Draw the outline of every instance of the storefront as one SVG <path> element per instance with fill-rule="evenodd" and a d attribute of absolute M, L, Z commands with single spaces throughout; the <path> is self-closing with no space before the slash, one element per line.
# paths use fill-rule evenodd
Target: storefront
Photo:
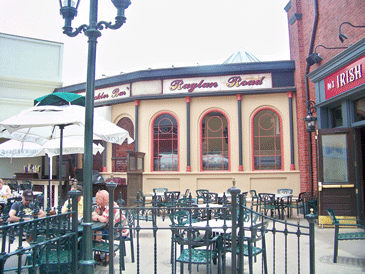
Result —
<path fill-rule="evenodd" d="M 365 162 L 363 158 L 365 154 L 365 49 L 365 39 L 362 39 L 339 54 L 309 74 L 310 80 L 315 83 L 316 93 L 316 106 L 318 126 L 318 186 L 319 208 L 319 223 L 325 225 L 331 223 L 327 213 L 328 208 L 334 209 L 337 215 L 364 219 L 364 168 Z"/>
<path fill-rule="evenodd" d="M 261 62 L 175 68 L 140 71 L 97 80 L 95 94 L 95 107 L 108 106 L 111 110 L 111 121 L 128 130 L 135 141 L 132 145 L 115 145 L 109 144 L 101 157 L 102 166 L 97 167 L 106 178 L 111 173 L 119 177 L 126 177 L 126 151 L 133 150 L 145 153 L 143 179 L 143 191 L 147 194 L 157 187 L 165 187 L 183 192 L 188 188 L 195 195 L 195 189 L 207 189 L 217 192 L 224 192 L 231 187 L 234 178 L 237 186 L 243 191 L 254 189 L 258 192 L 276 192 L 278 188 L 292 188 L 296 196 L 300 191 L 300 182 L 297 147 L 294 74 L 295 66 L 294 61 L 279 61 L 277 62 Z M 84 94 L 85 85 L 81 84 L 55 90 Z"/>

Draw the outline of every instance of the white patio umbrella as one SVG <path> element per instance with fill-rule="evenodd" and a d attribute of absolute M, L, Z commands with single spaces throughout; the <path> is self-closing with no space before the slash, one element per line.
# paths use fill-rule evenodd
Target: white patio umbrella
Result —
<path fill-rule="evenodd" d="M 62 175 L 62 150 L 64 137 L 84 137 L 85 115 L 85 108 L 77 105 L 72 105 L 52 106 L 46 105 L 44 106 L 36 106 L 25 110 L 16 115 L 4 120 L 0 124 L 4 129 L 2 134 L 11 135 L 10 139 L 25 140 L 22 138 L 29 138 L 29 141 L 36 142 L 43 145 L 47 140 L 56 139 L 60 140 L 60 163 L 59 170 Z M 127 139 L 129 143 L 134 142 L 127 131 L 108 121 L 94 112 L 93 138 L 119 144 L 121 144 Z M 61 191 L 62 179 L 59 175 L 59 191 Z M 8 137 L 0 135 L 0 137 L 10 138 Z"/>
<path fill-rule="evenodd" d="M 42 146 L 36 143 L 28 142 L 23 142 L 15 140 L 9 140 L 0 144 L 0 158 L 10 158 L 11 161 L 13 157 L 14 158 L 25 158 L 45 156 L 47 154 L 49 158 L 49 197 L 51 197 L 51 184 L 53 161 L 53 157 L 60 154 L 59 141 L 58 139 L 53 139 L 48 141 Z M 63 139 L 63 149 L 62 153 L 65 155 L 70 154 L 78 154 L 84 152 L 84 140 L 81 138 L 75 138 L 67 137 Z M 93 154 L 102 153 L 104 149 L 103 145 L 97 144 L 93 144 Z"/>

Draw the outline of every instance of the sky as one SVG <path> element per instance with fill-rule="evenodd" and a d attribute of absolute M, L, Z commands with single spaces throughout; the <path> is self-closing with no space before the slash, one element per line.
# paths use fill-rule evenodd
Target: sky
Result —
<path fill-rule="evenodd" d="M 141 70 L 175 67 L 222 64 L 230 55 L 239 50 L 251 53 L 261 61 L 290 60 L 287 14 L 284 9 L 289 0 L 149 0 L 131 0 L 132 4 L 125 10 L 126 22 L 119 30 L 104 29 L 98 39 L 96 57 L 96 79 Z M 59 12 L 59 0 L 0 0 L 1 5 L 0 14 L 0 32 L 15 35 L 64 43 L 62 78 L 64 86 L 85 82 L 87 71 L 87 53 L 88 49 L 87 38 L 83 33 L 71 38 L 61 33 L 64 21 Z M 110 0 L 99 0 L 98 9 L 98 21 L 114 21 L 117 11 Z M 78 14 L 72 23 L 72 27 L 76 28 L 89 22 L 89 1 L 81 0 L 78 10 Z"/>

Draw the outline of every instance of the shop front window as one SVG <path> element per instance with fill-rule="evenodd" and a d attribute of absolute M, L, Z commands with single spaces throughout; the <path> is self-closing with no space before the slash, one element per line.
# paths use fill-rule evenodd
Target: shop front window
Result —
<path fill-rule="evenodd" d="M 206 114 L 202 120 L 201 125 L 202 147 L 201 164 L 201 168 L 203 171 L 224 170 L 229 170 L 229 140 L 228 127 L 229 129 L 227 118 L 221 112 L 213 111 Z"/>
<path fill-rule="evenodd" d="M 128 144 L 126 139 L 123 144 L 119 145 L 117 144 L 113 144 L 112 147 L 112 171 L 115 172 L 127 172 L 127 155 L 126 151 L 134 151 L 135 149 L 135 143 Z M 117 125 L 122 128 L 128 131 L 130 136 L 130 137 L 134 139 L 134 126 L 132 120 L 127 117 L 124 117 L 118 121 Z"/>
<path fill-rule="evenodd" d="M 171 114 L 165 113 L 157 116 L 153 123 L 153 159 L 152 164 L 153 166 L 152 171 L 178 171 L 178 125 L 177 120 Z"/>
<path fill-rule="evenodd" d="M 333 128 L 343 126 L 342 109 L 341 105 L 332 109 L 331 110 L 332 122 L 332 126 Z"/>
<path fill-rule="evenodd" d="M 357 122 L 365 120 L 365 98 L 363 98 L 354 102 L 355 104 L 355 122 Z"/>
<path fill-rule="evenodd" d="M 265 109 L 258 112 L 254 115 L 253 122 L 253 167 L 254 170 L 282 170 L 282 146 L 281 123 L 280 118 L 277 113 L 269 109 Z"/>

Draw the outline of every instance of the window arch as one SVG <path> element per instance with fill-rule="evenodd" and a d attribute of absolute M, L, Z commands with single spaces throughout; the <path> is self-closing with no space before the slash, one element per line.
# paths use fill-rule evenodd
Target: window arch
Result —
<path fill-rule="evenodd" d="M 172 115 L 168 113 L 159 114 L 154 120 L 153 123 L 152 152 L 152 171 L 178 171 L 179 164 L 178 145 L 178 126 L 177 119 Z"/>
<path fill-rule="evenodd" d="M 128 144 L 126 139 L 121 145 L 115 144 L 112 145 L 112 171 L 115 172 L 127 172 L 127 155 L 126 151 L 134 151 L 135 149 L 135 143 Z M 118 121 L 117 126 L 121 127 L 129 132 L 130 137 L 134 139 L 134 127 L 133 123 L 131 119 L 127 117 L 123 117 Z"/>
<path fill-rule="evenodd" d="M 228 121 L 225 115 L 221 112 L 217 110 L 209 112 L 205 114 L 201 121 L 200 128 L 201 126 L 201 147 L 202 145 L 201 154 L 201 171 L 224 170 L 229 170 L 230 166 L 229 151 L 229 126 Z"/>
<path fill-rule="evenodd" d="M 278 113 L 271 109 L 267 108 L 262 109 L 255 113 L 252 121 L 253 147 L 253 170 L 282 170 L 283 165 L 282 156 L 282 139 L 281 118 Z"/>

